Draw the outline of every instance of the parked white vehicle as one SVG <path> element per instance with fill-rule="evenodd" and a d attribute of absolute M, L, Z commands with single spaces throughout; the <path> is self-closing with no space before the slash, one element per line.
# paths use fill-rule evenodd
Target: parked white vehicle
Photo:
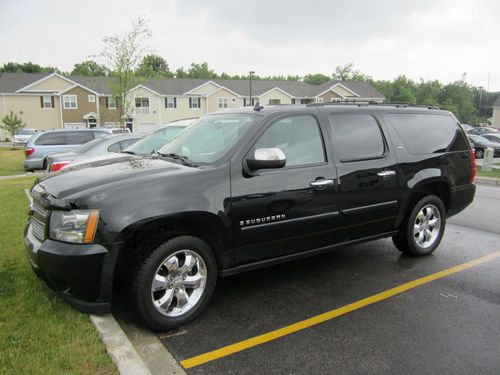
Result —
<path fill-rule="evenodd" d="M 14 135 L 13 140 L 13 144 L 16 145 L 25 145 L 29 139 L 33 135 L 38 131 L 34 129 L 22 129 Z"/>

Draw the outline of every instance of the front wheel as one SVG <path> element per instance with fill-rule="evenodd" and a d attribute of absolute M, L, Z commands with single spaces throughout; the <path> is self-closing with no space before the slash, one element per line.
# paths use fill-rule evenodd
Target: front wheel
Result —
<path fill-rule="evenodd" d="M 482 159 L 484 156 L 484 150 L 482 149 L 476 149 L 475 153 L 475 157 L 478 159 Z"/>
<path fill-rule="evenodd" d="M 190 236 L 180 236 L 169 240 L 152 251 L 138 268 L 134 280 L 132 290 L 132 298 L 138 318 L 143 324 L 155 330 L 169 330 L 187 323 L 197 317 L 208 303 L 212 295 L 216 284 L 217 272 L 216 262 L 211 249 L 205 242 L 198 238 Z"/>
<path fill-rule="evenodd" d="M 431 254 L 439 245 L 443 236 L 446 222 L 446 211 L 443 203 L 441 199 L 434 195 L 429 195 L 419 200 L 405 219 L 399 232 L 393 239 L 394 244 L 400 251 L 415 256 L 421 256 Z"/>

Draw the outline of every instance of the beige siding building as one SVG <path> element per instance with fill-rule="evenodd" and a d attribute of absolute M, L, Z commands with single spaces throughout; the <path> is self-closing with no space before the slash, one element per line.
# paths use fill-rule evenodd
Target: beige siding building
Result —
<path fill-rule="evenodd" d="M 264 106 L 269 105 L 324 103 L 335 101 L 346 102 L 382 102 L 385 98 L 367 82 L 343 82 L 333 81 L 320 85 L 313 85 L 296 81 L 274 81 L 256 80 L 252 81 L 252 95 L 250 99 L 250 86 L 248 80 L 238 80 L 170 79 L 152 79 L 133 88 L 127 94 L 127 106 L 130 110 L 124 122 L 133 132 L 149 132 L 168 122 L 189 118 L 197 118 L 206 114 L 222 110 L 248 106 L 257 102 Z M 29 128 L 40 130 L 63 128 L 110 127 L 120 126 L 121 120 L 110 86 L 112 78 L 106 77 L 95 77 L 63 76 L 56 73 L 49 74 L 5 73 L 0 78 L 0 117 L 12 111 L 20 116 Z M 5 139 L 6 134 L 0 132 L 0 139 Z"/>

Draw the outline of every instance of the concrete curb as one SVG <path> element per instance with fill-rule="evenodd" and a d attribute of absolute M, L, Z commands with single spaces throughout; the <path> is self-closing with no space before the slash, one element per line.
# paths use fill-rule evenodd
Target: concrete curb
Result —
<path fill-rule="evenodd" d="M 162 374 L 163 375 L 187 375 L 185 371 L 156 335 L 150 331 L 137 325 L 134 321 L 123 320 L 118 317 L 118 321 L 128 338 L 143 361 L 150 371 L 152 375 Z"/>
<path fill-rule="evenodd" d="M 151 375 L 151 373 L 146 366 L 123 331 L 118 323 L 111 314 L 99 315 L 101 316 L 90 315 L 90 319 L 97 329 L 97 331 L 105 346 L 108 354 L 117 367 L 120 374 L 123 375 Z"/>
<path fill-rule="evenodd" d="M 496 186 L 500 186 L 500 179 L 491 178 L 483 177 L 475 177 L 474 182 L 475 183 L 485 185 Z"/>

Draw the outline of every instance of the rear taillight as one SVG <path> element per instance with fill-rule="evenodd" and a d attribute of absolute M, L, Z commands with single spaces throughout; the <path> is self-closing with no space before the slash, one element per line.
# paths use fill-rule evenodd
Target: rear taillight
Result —
<path fill-rule="evenodd" d="M 25 156 L 29 156 L 33 154 L 35 150 L 34 148 L 30 147 L 29 148 L 25 148 L 24 150 Z"/>
<path fill-rule="evenodd" d="M 471 170 L 470 183 L 473 183 L 476 173 L 476 168 L 477 168 L 476 164 L 475 149 L 472 148 L 469 152 L 470 154 L 471 166 Z"/>
<path fill-rule="evenodd" d="M 64 161 L 62 162 L 54 162 L 50 167 L 50 172 L 54 172 L 58 171 L 64 167 L 66 165 L 70 163 L 68 161 Z"/>

